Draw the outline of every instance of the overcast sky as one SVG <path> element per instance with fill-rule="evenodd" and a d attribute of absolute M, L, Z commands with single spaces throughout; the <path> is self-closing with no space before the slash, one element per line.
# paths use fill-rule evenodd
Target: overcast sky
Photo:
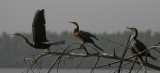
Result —
<path fill-rule="evenodd" d="M 71 31 L 74 29 L 74 25 L 73 25 L 67 22 L 70 21 L 75 21 L 79 23 L 80 29 L 85 30 L 91 32 L 101 33 L 105 31 L 109 33 L 127 30 L 126 27 L 135 27 L 139 29 L 141 31 L 145 31 L 150 29 L 154 32 L 160 32 L 160 0 L 0 0 L 0 34 L 5 31 L 6 32 L 12 34 L 16 32 L 20 32 L 21 33 L 23 32 L 30 33 L 32 28 L 32 23 L 34 15 L 37 9 L 45 9 L 46 25 L 46 30 L 52 32 L 57 32 L 59 33 L 65 30 Z"/>

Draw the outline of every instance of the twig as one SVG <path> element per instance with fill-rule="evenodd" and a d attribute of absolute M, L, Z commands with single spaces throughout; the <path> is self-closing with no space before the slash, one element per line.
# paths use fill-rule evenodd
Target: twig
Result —
<path fill-rule="evenodd" d="M 141 60 L 140 59 L 139 57 L 138 60 L 145 73 L 147 73 L 145 68 Z"/>
<path fill-rule="evenodd" d="M 135 65 L 137 58 L 136 56 L 135 60 L 132 65 L 130 69 L 129 73 L 131 73 Z"/>
<path fill-rule="evenodd" d="M 50 73 L 57 61 L 60 60 L 68 48 L 74 44 L 77 44 L 77 43 L 74 43 L 68 46 L 62 53 L 64 53 L 60 55 L 53 63 L 47 73 Z M 79 44 L 79 43 L 78 43 Z M 58 70 L 57 71 L 58 71 Z"/>
<path fill-rule="evenodd" d="M 136 73 L 137 73 L 141 70 L 142 66 L 141 65 L 139 69 L 138 69 Z"/>
<path fill-rule="evenodd" d="M 145 59 L 146 59 L 147 62 L 147 55 L 151 49 L 150 49 L 148 50 L 147 50 Z M 157 48 L 156 50 L 156 47 L 153 49 L 157 51 L 160 53 L 160 52 Z M 159 41 L 158 43 L 153 46 L 155 46 L 159 45 L 160 43 Z"/>
<path fill-rule="evenodd" d="M 45 53 L 40 54 L 37 58 L 33 59 L 29 58 L 25 58 L 25 60 L 31 60 L 32 62 L 31 66 L 26 70 L 27 72 L 28 73 L 29 70 L 33 68 L 31 67 L 35 66 L 33 65 L 36 64 L 39 59 L 44 56 L 48 54 Z"/>
<path fill-rule="evenodd" d="M 124 45 L 113 41 L 105 38 L 103 36 L 102 39 L 104 39 L 115 44 L 122 46 L 124 46 Z"/>
<path fill-rule="evenodd" d="M 98 58 L 95 64 L 90 73 L 91 73 L 95 70 L 94 69 L 97 65 L 100 59 L 99 55 Z"/>
<path fill-rule="evenodd" d="M 79 61 L 81 62 L 76 66 L 77 70 L 83 62 L 83 60 Z"/>
<path fill-rule="evenodd" d="M 129 40 L 128 38 L 127 44 L 122 56 L 122 59 L 124 58 L 127 52 L 128 48 L 130 44 L 130 37 L 132 36 L 129 36 Z M 120 62 L 120 64 L 118 69 L 118 73 L 120 73 L 120 70 L 123 63 L 123 60 Z"/>

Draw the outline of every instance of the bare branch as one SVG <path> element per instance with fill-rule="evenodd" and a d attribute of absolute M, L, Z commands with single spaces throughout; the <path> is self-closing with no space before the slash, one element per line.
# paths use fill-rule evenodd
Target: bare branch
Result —
<path fill-rule="evenodd" d="M 124 46 L 124 45 L 111 40 L 107 39 L 103 37 L 101 38 L 105 40 L 106 40 L 112 43 L 122 46 Z"/>
<path fill-rule="evenodd" d="M 92 69 L 90 73 L 91 73 L 95 70 L 94 69 L 97 65 L 100 59 L 99 55 L 96 63 Z"/>
<path fill-rule="evenodd" d="M 141 60 L 140 59 L 139 57 L 138 60 L 145 73 L 147 73 L 146 70 L 146 69 L 143 64 Z"/>
<path fill-rule="evenodd" d="M 133 69 L 135 65 L 137 58 L 137 56 L 133 64 L 130 69 L 129 73 L 131 73 L 131 72 Z"/>
<path fill-rule="evenodd" d="M 127 42 L 126 48 L 123 53 L 122 58 L 122 60 L 125 56 L 127 52 L 128 48 L 130 44 L 130 37 L 132 36 L 129 36 L 129 38 Z M 118 73 L 120 73 L 120 70 L 123 63 L 123 59 L 120 63 L 118 70 Z"/>
<path fill-rule="evenodd" d="M 117 63 L 121 63 L 121 62 L 125 61 L 133 63 L 133 62 L 137 64 L 141 65 L 145 72 L 147 71 L 145 70 L 144 66 L 157 70 L 159 70 L 160 72 L 160 67 L 152 64 L 148 63 L 137 62 L 134 58 L 135 57 L 138 55 L 142 54 L 142 53 L 147 51 L 148 50 L 154 49 L 156 48 L 160 48 L 160 46 L 153 46 L 143 51 L 138 53 L 138 54 L 128 57 L 124 57 L 125 55 L 124 53 L 122 57 L 121 57 L 106 53 L 95 53 L 91 54 L 77 53 L 75 53 L 71 52 L 75 50 L 78 48 L 74 49 L 76 48 L 69 50 L 67 49 L 72 45 L 70 45 L 62 52 L 50 52 L 47 54 L 43 53 L 38 56 L 39 57 L 33 58 L 25 58 L 25 60 L 33 61 L 32 62 L 32 63 L 28 69 L 27 72 L 28 73 L 29 70 L 33 71 L 34 68 L 33 67 L 36 63 L 38 64 L 37 61 L 40 62 L 39 59 L 40 59 L 45 56 L 50 55 L 58 56 L 58 57 L 52 64 L 49 70 L 48 69 L 48 73 L 50 73 L 52 69 L 58 61 L 60 63 L 57 63 L 60 64 L 61 60 L 61 58 L 65 56 L 77 58 L 80 57 L 85 57 L 83 58 L 90 57 L 98 57 L 97 62 L 96 62 L 94 67 L 93 67 L 91 72 L 96 68 L 98 68 L 112 65 Z M 99 59 L 100 58 L 107 58 L 114 59 L 117 61 L 109 63 L 104 65 L 98 66 L 97 66 Z M 40 70 L 42 66 L 40 65 L 37 66 L 39 66 Z M 59 65 L 58 65 L 57 70 L 58 72 Z M 119 66 L 120 67 L 119 69 L 123 67 Z M 125 47 L 128 48 L 128 46 Z M 123 52 L 126 53 L 126 51 Z M 121 71 L 120 69 L 119 71 Z"/>
<path fill-rule="evenodd" d="M 130 57 L 124 57 L 124 59 L 120 59 L 122 58 L 117 56 L 115 57 L 114 55 L 105 53 L 97 54 L 88 54 L 90 55 L 79 53 L 69 53 L 55 52 L 50 52 L 50 54 L 61 55 L 63 54 L 65 56 L 80 57 L 94 57 L 92 56 L 98 57 L 96 56 L 107 58 L 119 60 L 105 65 L 95 67 L 95 68 L 99 68 L 102 67 L 107 66 L 121 62 L 123 60 L 129 62 L 133 62 L 136 60 L 131 58 L 135 57 L 140 54 L 144 52 L 145 52 L 145 50 L 141 52 L 137 54 Z M 145 67 L 146 66 L 156 70 L 160 70 L 160 67 L 149 63 L 143 63 Z M 139 64 L 141 63 L 137 62 L 135 63 Z M 150 47 L 153 48 L 155 47 Z M 160 47 L 160 46 L 159 45 L 159 47 Z M 150 48 L 149 47 L 149 49 L 150 49 Z"/>

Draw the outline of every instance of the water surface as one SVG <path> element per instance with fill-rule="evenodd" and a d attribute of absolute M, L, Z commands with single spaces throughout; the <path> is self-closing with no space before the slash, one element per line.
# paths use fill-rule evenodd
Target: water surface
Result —
<path fill-rule="evenodd" d="M 59 72 L 58 73 L 90 73 L 91 69 L 59 69 Z M 21 72 L 27 73 L 23 71 L 27 70 L 28 69 L 22 68 L 0 68 L 0 73 L 23 73 Z M 114 73 L 115 71 L 115 69 L 96 69 L 95 68 L 94 73 Z M 147 70 L 147 73 L 160 73 L 160 71 L 154 70 Z M 43 70 L 39 72 L 41 73 L 47 73 L 47 70 L 49 69 L 41 69 Z M 51 73 L 57 73 L 57 71 L 56 69 L 53 69 Z M 34 72 L 35 73 L 39 73 L 38 69 L 35 69 Z M 128 73 L 128 70 L 124 70 L 123 73 Z M 135 70 L 131 73 L 136 73 Z M 145 73 L 142 71 L 138 72 L 141 73 Z M 30 71 L 29 73 L 34 73 L 32 72 Z"/>

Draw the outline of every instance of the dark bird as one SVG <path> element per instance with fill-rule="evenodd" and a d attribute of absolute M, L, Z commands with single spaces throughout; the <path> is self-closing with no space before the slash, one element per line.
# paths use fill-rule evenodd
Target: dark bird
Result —
<path fill-rule="evenodd" d="M 131 32 L 135 33 L 131 36 L 130 40 L 132 48 L 132 53 L 135 54 L 136 54 L 143 51 L 147 49 L 147 48 L 142 42 L 137 39 L 138 34 L 138 30 L 135 28 L 131 28 L 127 27 L 127 30 L 128 28 Z M 158 59 L 154 57 L 147 51 L 145 52 L 144 52 L 141 54 L 137 56 L 143 61 L 142 56 L 145 56 L 150 57 L 154 60 L 156 61 Z"/>
<path fill-rule="evenodd" d="M 49 48 L 51 45 L 58 45 L 66 43 L 65 42 L 65 40 L 60 41 L 52 43 L 44 43 L 48 41 L 46 37 L 45 22 L 46 24 L 44 14 L 44 9 L 42 10 L 37 10 L 34 17 L 32 25 L 33 40 L 33 42 L 31 42 L 24 36 L 19 33 L 14 34 L 14 35 L 19 36 L 23 38 L 27 44 L 28 44 L 32 47 L 36 48 L 37 49 L 45 49 L 45 53 L 48 53 L 50 51 Z"/>
<path fill-rule="evenodd" d="M 85 47 L 83 46 L 87 43 L 91 43 L 92 44 L 97 48 L 102 51 L 104 51 L 104 50 L 100 48 L 100 47 L 96 45 L 94 41 L 91 39 L 93 38 L 97 40 L 99 39 L 94 35 L 88 32 L 87 32 L 80 30 L 79 32 L 79 27 L 77 23 L 78 22 L 68 22 L 73 24 L 77 27 L 75 29 L 74 27 L 73 34 L 74 36 L 83 42 L 83 43 L 80 47 L 81 49 Z"/>

